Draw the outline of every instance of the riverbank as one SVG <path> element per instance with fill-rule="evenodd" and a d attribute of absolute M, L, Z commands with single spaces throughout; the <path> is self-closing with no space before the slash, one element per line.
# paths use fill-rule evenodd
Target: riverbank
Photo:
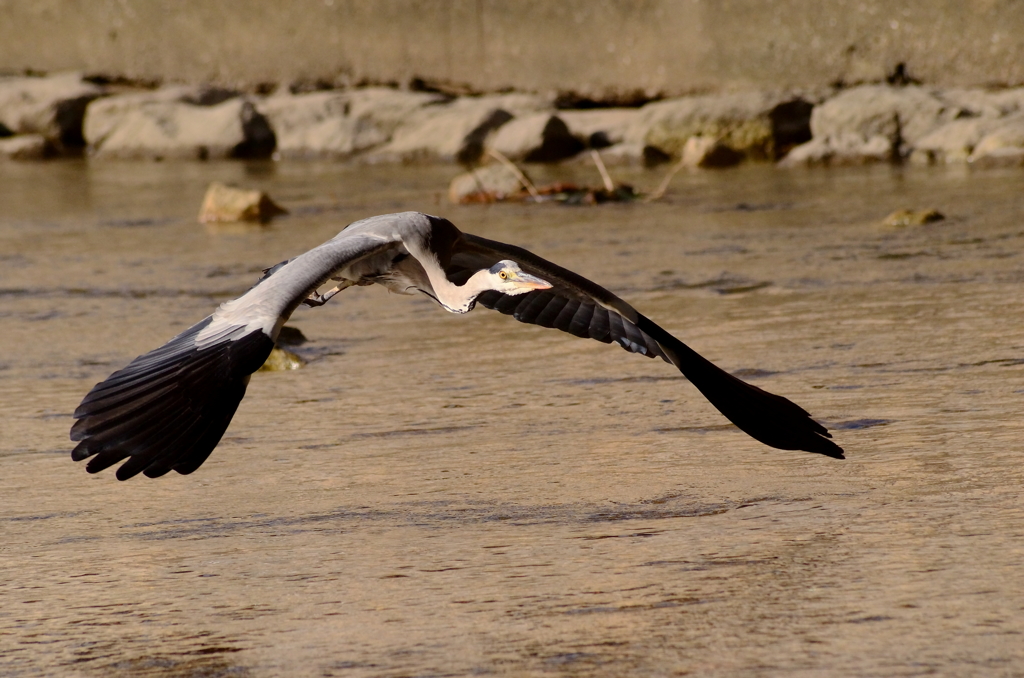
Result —
<path fill-rule="evenodd" d="M 909 162 L 925 164 L 1019 165 L 1024 163 L 1024 88 L 939 88 L 899 82 L 807 91 L 752 91 L 662 99 L 628 107 L 602 107 L 529 93 L 454 96 L 449 92 L 381 87 L 296 91 L 249 92 L 205 85 L 180 85 L 146 88 L 73 74 L 0 78 L 0 157 L 27 160 L 82 153 L 96 159 L 205 159 L 230 158 L 329 159 L 367 163 L 448 162 L 474 166 L 492 150 L 518 163 L 550 163 L 571 160 L 589 150 L 599 150 L 607 164 L 655 164 L 678 161 L 697 167 L 720 167 L 745 162 L 774 162 L 784 166 Z"/>

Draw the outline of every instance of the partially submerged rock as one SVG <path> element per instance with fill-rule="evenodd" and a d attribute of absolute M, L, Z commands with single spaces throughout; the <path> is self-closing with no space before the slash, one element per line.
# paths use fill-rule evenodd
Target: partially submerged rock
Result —
<path fill-rule="evenodd" d="M 946 219 L 942 213 L 935 209 L 915 210 L 900 209 L 893 212 L 886 217 L 881 223 L 885 226 L 895 228 L 901 228 L 911 226 L 918 226 Z"/>
<path fill-rule="evenodd" d="M 0 138 L 0 157 L 12 160 L 39 160 L 48 156 L 51 148 L 47 139 L 41 135 L 35 134 L 27 134 Z"/>
<path fill-rule="evenodd" d="M 448 194 L 450 202 L 457 204 L 501 201 L 526 189 L 516 174 L 500 163 L 493 163 L 457 176 L 451 181 Z"/>
<path fill-rule="evenodd" d="M 640 199 L 642 195 L 631 186 L 622 184 L 600 187 L 585 186 L 567 182 L 558 182 L 540 186 L 526 185 L 505 167 L 499 164 L 492 164 L 454 178 L 449 189 L 449 199 L 454 203 L 533 202 L 553 202 L 570 205 L 590 205 L 611 202 L 628 202 Z"/>
<path fill-rule="evenodd" d="M 205 195 L 198 218 L 201 223 L 249 222 L 266 223 L 274 216 L 288 212 L 275 203 L 263 191 L 239 189 L 215 182 L 210 184 Z"/>
<path fill-rule="evenodd" d="M 94 102 L 87 108 L 84 131 L 91 152 L 97 157 L 165 159 L 201 159 L 251 157 L 269 157 L 276 143 L 272 129 L 250 101 L 236 97 L 211 105 L 201 105 L 189 102 L 187 87 L 114 97 Z"/>
<path fill-rule="evenodd" d="M 306 361 L 300 356 L 286 349 L 280 348 L 275 346 L 272 350 L 270 355 L 265 362 L 259 369 L 259 371 L 285 371 L 298 369 L 306 365 Z"/>

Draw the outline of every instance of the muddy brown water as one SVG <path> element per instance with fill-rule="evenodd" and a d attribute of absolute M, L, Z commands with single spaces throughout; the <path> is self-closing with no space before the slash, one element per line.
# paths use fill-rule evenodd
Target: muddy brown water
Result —
<path fill-rule="evenodd" d="M 754 168 L 678 176 L 664 202 L 594 208 L 541 205 L 450 206 L 441 198 L 452 168 L 350 168 L 333 165 L 60 163 L 0 165 L 0 614 L 0 674 L 7 676 L 671 676 L 1024 675 L 1024 425 L 1024 196 L 1020 171 L 957 172 L 880 168 L 804 172 Z M 430 302 L 372 288 L 348 290 L 323 308 L 298 310 L 292 321 L 311 341 L 299 349 L 310 364 L 294 372 L 257 374 L 224 441 L 197 474 L 117 482 L 110 471 L 92 477 L 69 458 L 70 413 L 93 384 L 248 288 L 261 269 L 314 246 L 363 215 L 411 209 L 444 214 L 466 231 L 518 244 L 601 282 L 718 364 L 801 404 L 829 426 L 848 453 L 845 461 L 766 448 L 732 428 L 668 365 L 479 309 L 464 318 L 446 314 Z M 212 179 L 266 188 L 293 213 L 263 229 L 208 229 L 194 222 L 203 191 Z M 889 230 L 878 222 L 897 208 L 937 208 L 949 218 L 926 226 Z M 639 173 L 628 177 L 648 188 L 661 176 Z M 596 184 L 598 176 L 581 167 L 567 169 Z"/>

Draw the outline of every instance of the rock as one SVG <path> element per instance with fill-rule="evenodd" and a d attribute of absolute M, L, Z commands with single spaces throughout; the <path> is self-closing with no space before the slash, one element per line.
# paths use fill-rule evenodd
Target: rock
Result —
<path fill-rule="evenodd" d="M 428 105 L 441 103 L 447 99 L 435 94 L 399 91 L 387 88 L 368 88 L 341 92 L 328 91 L 297 95 L 283 95 L 270 97 L 257 104 L 257 108 L 267 119 L 276 136 L 279 157 L 347 157 L 373 148 L 389 141 L 394 131 L 413 111 Z"/>
<path fill-rule="evenodd" d="M 955 118 L 958 111 L 951 109 L 929 91 L 917 86 L 897 87 L 882 85 L 866 85 L 846 90 L 820 104 L 812 112 L 810 124 L 813 138 L 835 136 L 841 134 L 855 134 L 865 139 L 875 136 L 884 136 L 896 142 L 905 142 L 912 145 L 941 124 Z"/>
<path fill-rule="evenodd" d="M 584 149 L 584 143 L 572 134 L 564 121 L 558 116 L 547 113 L 536 113 L 513 119 L 500 127 L 486 144 L 512 160 L 530 162 L 556 162 L 574 156 Z"/>
<path fill-rule="evenodd" d="M 549 109 L 550 105 L 546 99 L 532 95 L 509 94 L 503 95 L 459 98 L 448 103 L 425 106 L 412 112 L 396 129 L 390 142 L 368 156 L 371 160 L 411 162 L 420 161 L 454 161 L 473 162 L 482 155 L 484 140 L 495 130 L 512 118 Z"/>
<path fill-rule="evenodd" d="M 998 119 L 986 117 L 958 119 L 941 126 L 924 137 L 917 142 L 910 156 L 911 161 L 917 164 L 930 164 L 961 163 L 967 161 L 980 141 L 999 124 Z"/>
<path fill-rule="evenodd" d="M 851 165 L 893 161 L 894 151 L 891 138 L 880 135 L 875 135 L 865 139 L 859 135 L 845 133 L 833 136 L 813 139 L 794 148 L 777 164 L 781 167 L 811 166 L 820 165 Z"/>
<path fill-rule="evenodd" d="M 41 135 L 35 134 L 27 134 L 0 138 L 0 156 L 12 160 L 37 160 L 45 158 L 50 152 L 50 145 L 47 139 Z"/>
<path fill-rule="evenodd" d="M 939 211 L 934 209 L 920 210 L 910 210 L 903 209 L 894 211 L 883 220 L 882 224 L 888 227 L 899 228 L 911 226 L 917 226 L 944 220 L 945 216 Z"/>
<path fill-rule="evenodd" d="M 960 111 L 946 104 L 927 90 L 916 86 L 896 87 L 881 85 L 867 85 L 843 91 L 813 109 L 810 122 L 813 140 L 794 149 L 785 159 L 784 165 L 825 163 L 844 164 L 897 160 L 908 155 L 918 142 L 940 126 L 956 118 Z"/>
<path fill-rule="evenodd" d="M 276 143 L 273 132 L 266 120 L 249 101 L 236 97 L 207 107 L 183 100 L 184 90 L 176 90 L 112 97 L 94 102 L 87 108 L 84 130 L 90 150 L 97 157 L 168 159 L 174 158 L 195 159 L 251 157 L 267 157 L 272 153 Z"/>
<path fill-rule="evenodd" d="M 699 168 L 721 168 L 736 165 L 744 159 L 744 155 L 710 137 L 695 136 L 687 140 L 682 151 L 681 164 L 688 167 Z"/>
<path fill-rule="evenodd" d="M 85 109 L 90 102 L 105 94 L 103 89 L 85 81 L 77 74 L 63 74 L 47 77 L 18 77 L 0 78 L 0 124 L 15 134 L 37 134 L 45 137 L 52 147 L 59 150 L 84 146 L 82 123 Z"/>
<path fill-rule="evenodd" d="M 776 108 L 791 101 L 792 97 L 759 92 L 747 92 L 721 95 L 692 97 L 655 102 L 642 107 L 636 120 L 625 136 L 624 141 L 641 142 L 674 157 L 679 157 L 687 140 L 693 137 L 706 137 L 716 139 L 721 144 L 751 159 L 775 159 L 775 130 L 780 127 L 779 116 L 772 113 Z M 793 136 L 791 121 L 786 117 L 786 135 Z"/>
<path fill-rule="evenodd" d="M 449 201 L 456 204 L 499 201 L 524 189 L 519 179 L 510 169 L 499 163 L 493 163 L 456 176 L 451 182 L 449 188 Z"/>
<path fill-rule="evenodd" d="M 572 135 L 584 141 L 589 148 L 601 149 L 623 143 L 629 130 L 637 124 L 640 108 L 609 108 L 607 109 L 579 110 L 558 111 L 558 117 L 564 121 Z"/>
<path fill-rule="evenodd" d="M 1019 114 L 1000 121 L 998 125 L 979 141 L 968 158 L 968 162 L 979 165 L 1017 165 L 1024 161 L 1024 114 Z"/>
<path fill-rule="evenodd" d="M 173 86 L 149 91 L 124 93 L 94 101 L 86 108 L 83 124 L 83 137 L 93 151 L 123 123 L 124 117 L 144 104 L 157 103 L 185 102 L 198 93 L 196 88 L 188 86 Z"/>
<path fill-rule="evenodd" d="M 659 165 L 668 163 L 672 161 L 672 156 L 656 147 L 649 145 L 639 145 L 641 150 L 641 156 L 643 163 L 646 168 L 653 168 Z M 625 143 L 617 146 L 629 145 L 629 141 Z"/>
<path fill-rule="evenodd" d="M 1024 111 L 1024 88 L 1014 88 L 998 90 L 968 89 L 953 88 L 936 92 L 935 96 L 942 101 L 951 109 L 957 111 L 958 117 L 983 118 L 1000 118 Z"/>
<path fill-rule="evenodd" d="M 1018 147 L 1000 147 L 988 150 L 984 153 L 976 156 L 972 154 L 968 161 L 975 167 L 995 167 L 1018 166 L 1024 165 L 1024 148 Z"/>
<path fill-rule="evenodd" d="M 266 193 L 254 190 L 246 190 L 228 186 L 214 181 L 207 189 L 198 218 L 201 223 L 218 223 L 243 221 L 265 223 L 278 214 L 283 214 L 288 212 L 273 202 Z"/>
<path fill-rule="evenodd" d="M 635 165 L 644 162 L 644 152 L 645 148 L 643 144 L 631 142 L 621 142 L 608 147 L 600 149 L 601 156 L 604 162 L 608 165 Z M 585 159 L 585 155 L 579 158 Z M 589 158 L 585 160 L 589 162 Z"/>
<path fill-rule="evenodd" d="M 298 369 L 306 365 L 306 361 L 296 354 L 282 348 L 274 347 L 264 364 L 260 367 L 258 371 L 284 371 Z"/>

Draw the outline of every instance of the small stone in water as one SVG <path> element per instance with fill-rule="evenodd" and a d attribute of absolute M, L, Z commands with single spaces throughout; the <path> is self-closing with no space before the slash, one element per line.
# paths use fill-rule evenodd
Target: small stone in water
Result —
<path fill-rule="evenodd" d="M 287 350 L 275 347 L 265 362 L 259 369 L 259 371 L 281 371 L 294 370 L 302 367 L 307 363 L 301 357 Z"/>
<path fill-rule="evenodd" d="M 199 221 L 203 223 L 247 221 L 265 223 L 278 214 L 284 214 L 288 212 L 272 201 L 265 192 L 253 190 L 246 190 L 228 186 L 219 182 L 212 182 L 208 188 L 199 215 Z"/>
<path fill-rule="evenodd" d="M 917 226 L 938 221 L 945 219 L 945 216 L 940 212 L 934 209 L 922 210 L 911 210 L 901 209 L 893 212 L 886 217 L 883 221 L 884 226 L 900 228 L 910 226 Z"/>

